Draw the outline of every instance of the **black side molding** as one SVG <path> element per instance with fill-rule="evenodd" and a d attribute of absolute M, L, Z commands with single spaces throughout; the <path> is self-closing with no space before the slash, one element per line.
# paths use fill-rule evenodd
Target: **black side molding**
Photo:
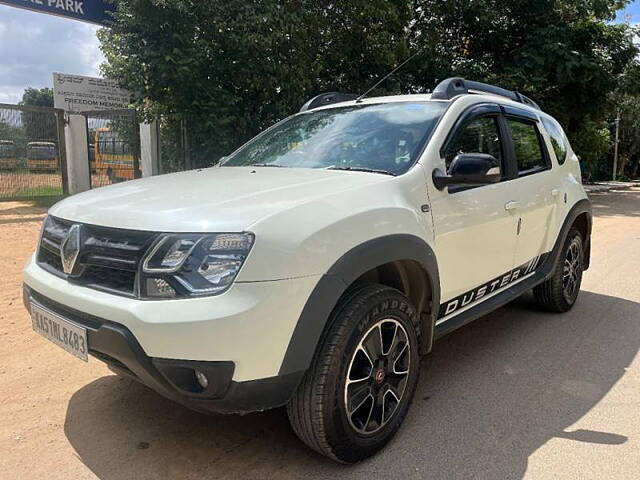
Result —
<path fill-rule="evenodd" d="M 428 244 L 418 237 L 406 234 L 395 234 L 371 240 L 355 247 L 340 258 L 319 281 L 307 301 L 291 338 L 278 375 L 307 370 L 314 356 L 331 314 L 341 296 L 353 282 L 365 273 L 385 263 L 402 260 L 414 260 L 421 265 L 431 283 L 432 296 L 431 300 L 433 307 L 425 334 L 429 349 L 431 342 L 440 299 L 440 288 L 438 268 L 434 252 Z"/>
<path fill-rule="evenodd" d="M 570 229 L 579 215 L 586 214 L 587 222 L 587 234 L 585 240 L 585 268 L 589 262 L 588 254 L 590 247 L 590 242 L 592 223 L 591 203 L 587 198 L 577 202 L 567 214 L 553 248 L 546 257 L 545 261 L 535 274 L 525 280 L 510 287 L 496 295 L 436 326 L 435 331 L 435 337 L 439 338 L 497 309 L 513 300 L 528 290 L 543 282 L 552 275 L 560 258 L 560 254 Z"/>

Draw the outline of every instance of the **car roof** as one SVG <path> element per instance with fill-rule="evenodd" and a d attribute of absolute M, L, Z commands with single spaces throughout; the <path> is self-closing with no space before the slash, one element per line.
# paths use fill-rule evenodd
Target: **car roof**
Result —
<path fill-rule="evenodd" d="M 372 105 L 379 104 L 409 102 L 434 102 L 450 104 L 462 98 L 473 98 L 473 104 L 490 102 L 525 110 L 537 115 L 542 115 L 553 118 L 540 110 L 519 102 L 515 101 L 503 96 L 489 93 L 476 94 L 476 93 L 459 94 L 451 99 L 432 99 L 432 94 L 412 94 L 369 97 L 357 100 L 350 100 L 342 102 L 333 103 L 313 108 L 302 113 L 352 106 Z"/>
<path fill-rule="evenodd" d="M 453 102 L 460 98 L 472 98 L 477 101 L 466 102 L 470 104 L 477 103 L 484 101 L 499 103 L 515 107 L 524 107 L 536 116 L 541 110 L 538 104 L 529 97 L 515 90 L 510 90 L 496 85 L 465 79 L 461 77 L 452 77 L 441 80 L 429 94 L 393 95 L 382 97 L 363 98 L 371 89 L 361 95 L 350 93 L 328 92 L 315 96 L 302 105 L 298 113 L 326 108 L 330 106 L 348 106 L 400 102 L 437 101 Z"/>

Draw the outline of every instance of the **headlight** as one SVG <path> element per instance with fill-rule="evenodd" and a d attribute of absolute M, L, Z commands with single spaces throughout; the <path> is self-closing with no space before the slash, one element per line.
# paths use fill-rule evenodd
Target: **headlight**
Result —
<path fill-rule="evenodd" d="M 233 282 L 253 245 L 254 235 L 250 233 L 222 233 L 218 234 L 162 234 L 143 262 L 143 279 L 141 283 L 142 295 L 149 298 L 169 298 L 218 294 L 227 289 Z"/>

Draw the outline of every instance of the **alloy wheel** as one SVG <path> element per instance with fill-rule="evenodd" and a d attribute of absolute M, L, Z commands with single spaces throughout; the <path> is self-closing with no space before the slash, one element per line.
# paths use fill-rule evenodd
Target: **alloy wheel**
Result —
<path fill-rule="evenodd" d="M 344 390 L 344 399 L 348 421 L 352 428 L 361 435 L 372 435 L 385 426 L 396 412 L 402 400 L 409 375 L 411 351 L 408 335 L 401 323 L 394 319 L 388 318 L 379 321 L 364 334 L 353 354 L 347 372 Z"/>
<path fill-rule="evenodd" d="M 582 272 L 582 255 L 581 246 L 578 240 L 574 238 L 570 244 L 565 257 L 563 268 L 563 276 L 562 280 L 563 284 L 563 291 L 565 298 L 568 302 L 572 302 L 574 299 L 579 285 Z"/>

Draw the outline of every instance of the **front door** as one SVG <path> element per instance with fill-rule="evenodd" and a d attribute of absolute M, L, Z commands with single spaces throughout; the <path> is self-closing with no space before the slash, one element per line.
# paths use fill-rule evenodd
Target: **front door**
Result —
<path fill-rule="evenodd" d="M 441 149 L 444 164 L 440 167 L 448 168 L 454 157 L 460 153 L 480 153 L 491 154 L 500 161 L 503 181 L 495 184 L 463 188 L 451 186 L 442 190 L 430 187 L 429 193 L 433 215 L 436 253 L 438 260 L 441 288 L 441 303 L 438 323 L 445 321 L 489 297 L 511 283 L 511 274 L 516 246 L 517 211 L 510 208 L 517 203 L 518 195 L 516 184 L 508 180 L 507 164 L 505 160 L 506 142 L 505 126 L 499 106 L 485 103 L 468 111 L 459 119 Z"/>

